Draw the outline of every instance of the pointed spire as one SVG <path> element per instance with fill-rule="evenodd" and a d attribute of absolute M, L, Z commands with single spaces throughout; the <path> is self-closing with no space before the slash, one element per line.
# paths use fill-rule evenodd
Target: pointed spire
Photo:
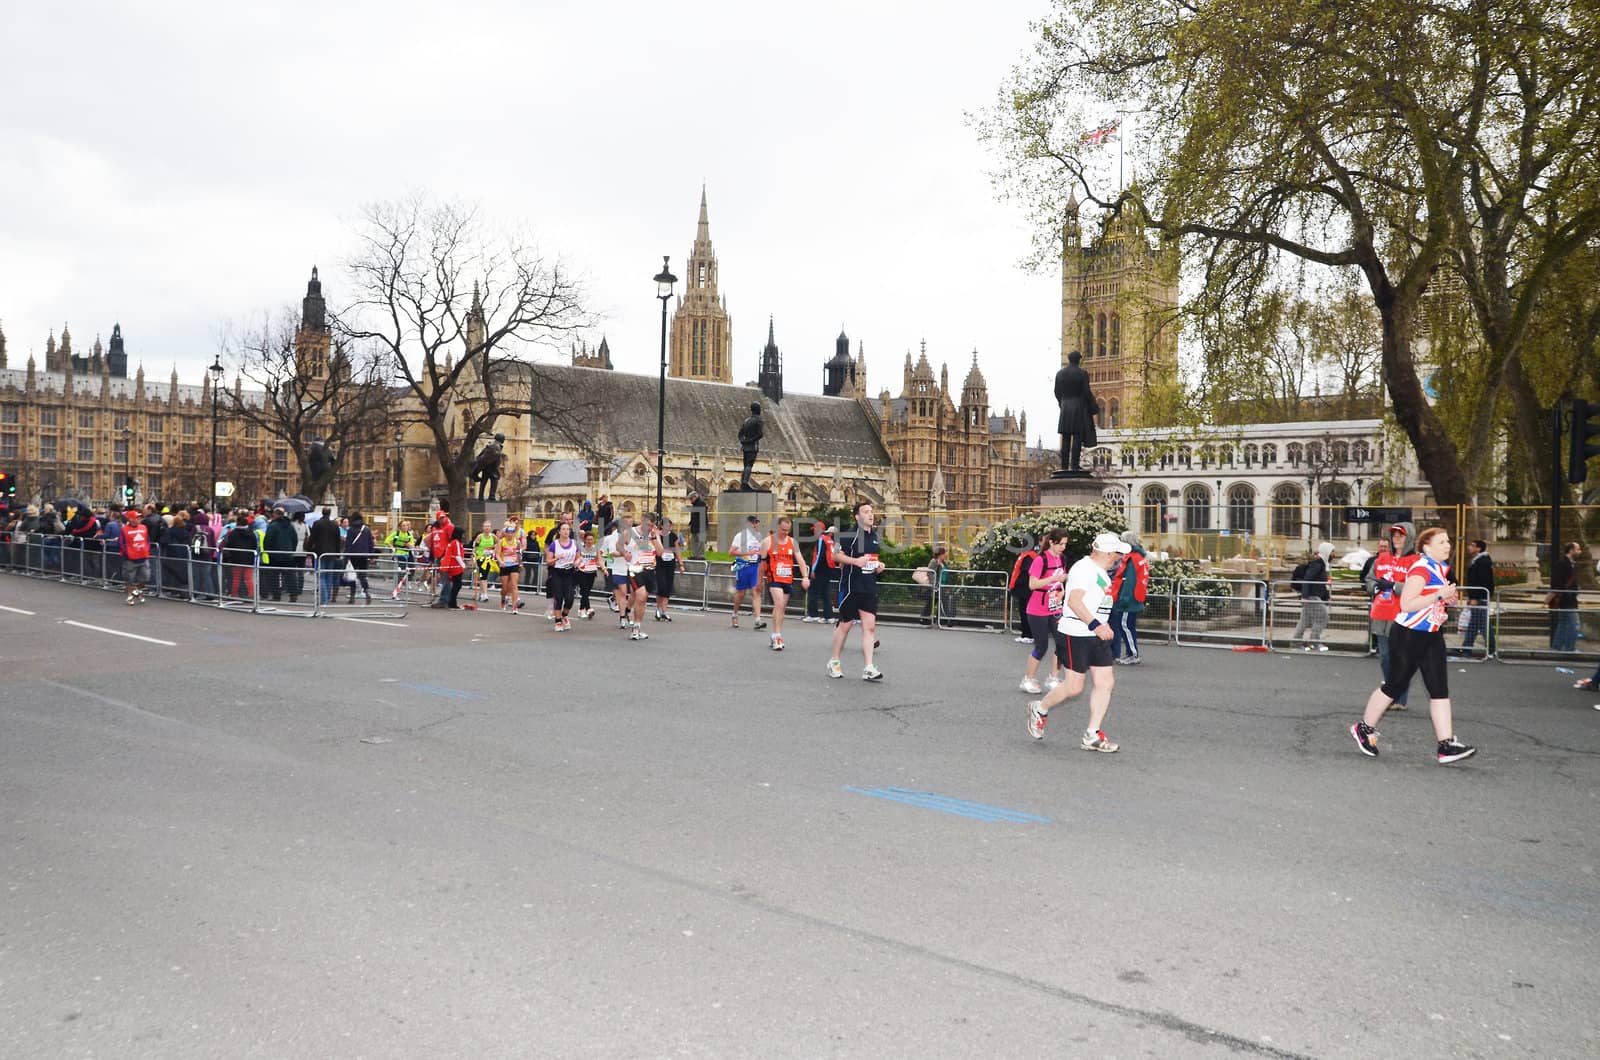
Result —
<path fill-rule="evenodd" d="M 775 346 L 774 318 L 770 313 L 769 316 L 769 325 L 768 346 Z"/>
<path fill-rule="evenodd" d="M 707 197 L 705 183 L 702 187 L 702 195 L 699 208 L 696 242 L 709 242 L 709 231 Z"/>

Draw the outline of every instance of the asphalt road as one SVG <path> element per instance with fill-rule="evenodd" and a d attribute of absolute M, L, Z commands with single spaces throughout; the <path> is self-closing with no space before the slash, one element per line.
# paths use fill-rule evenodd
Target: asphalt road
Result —
<path fill-rule="evenodd" d="M 1024 735 L 1020 647 L 997 635 L 885 629 L 882 684 L 824 678 L 826 628 L 791 622 L 786 653 L 720 615 L 685 615 L 634 645 L 601 616 L 559 636 L 537 617 L 419 612 L 396 624 L 232 614 L 172 603 L 127 609 L 115 595 L 0 575 L 0 1055 L 7 1057 L 1004 1057 L 1073 1056 L 1585 1057 L 1600 1054 L 1600 893 L 1596 880 L 1600 702 L 1548 666 L 1453 665 L 1459 734 L 1482 752 L 1456 767 L 1435 766 L 1425 710 L 1385 719 L 1382 759 L 1359 757 L 1346 731 L 1377 673 L 1375 660 L 1147 647 L 1147 665 L 1123 670 L 1107 728 L 1121 754 L 1080 752 L 1083 708 L 1058 710 L 1041 745 Z"/>

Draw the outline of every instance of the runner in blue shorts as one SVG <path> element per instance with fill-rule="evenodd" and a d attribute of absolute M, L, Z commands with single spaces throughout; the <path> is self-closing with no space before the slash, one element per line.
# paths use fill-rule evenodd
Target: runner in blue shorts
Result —
<path fill-rule="evenodd" d="M 752 606 L 755 630 L 763 629 L 766 625 L 761 616 L 760 573 L 760 554 L 763 537 L 760 531 L 760 520 L 756 515 L 749 515 L 745 529 L 735 536 L 730 546 L 730 553 L 733 557 L 733 570 L 735 581 L 732 610 L 732 626 L 737 629 L 739 612 L 745 593 L 752 592 Z"/>

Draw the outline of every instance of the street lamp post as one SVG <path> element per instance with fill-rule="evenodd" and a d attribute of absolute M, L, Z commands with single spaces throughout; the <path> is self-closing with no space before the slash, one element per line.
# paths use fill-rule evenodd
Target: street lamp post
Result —
<path fill-rule="evenodd" d="M 126 426 L 121 431 L 124 443 L 125 472 L 124 489 L 125 507 L 131 507 L 134 501 L 133 492 L 129 485 L 132 481 L 131 470 L 131 453 L 133 430 Z"/>
<path fill-rule="evenodd" d="M 676 278 L 669 270 L 669 256 L 663 255 L 663 269 L 654 278 L 657 285 L 657 296 L 662 302 L 660 354 L 660 372 L 658 394 L 658 427 L 656 513 L 658 517 L 663 514 L 665 381 L 667 365 L 667 312 Z"/>
<path fill-rule="evenodd" d="M 210 472 L 212 494 L 211 501 L 211 513 L 215 514 L 217 510 L 218 452 L 219 394 L 224 368 L 220 360 L 220 351 L 218 351 L 212 364 L 208 369 L 212 379 L 212 428 Z"/>

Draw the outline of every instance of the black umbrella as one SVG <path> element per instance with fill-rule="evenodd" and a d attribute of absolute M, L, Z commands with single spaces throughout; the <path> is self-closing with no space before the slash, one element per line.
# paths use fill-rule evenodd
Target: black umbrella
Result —
<path fill-rule="evenodd" d="M 280 508 L 287 514 L 291 516 L 297 513 L 309 513 L 314 507 L 313 503 L 308 499 L 302 496 L 280 498 L 267 504 L 268 509 Z"/>
<path fill-rule="evenodd" d="M 80 500 L 68 497 L 56 499 L 53 503 L 57 512 L 64 513 L 69 507 L 76 508 L 91 508 L 93 507 Z"/>

